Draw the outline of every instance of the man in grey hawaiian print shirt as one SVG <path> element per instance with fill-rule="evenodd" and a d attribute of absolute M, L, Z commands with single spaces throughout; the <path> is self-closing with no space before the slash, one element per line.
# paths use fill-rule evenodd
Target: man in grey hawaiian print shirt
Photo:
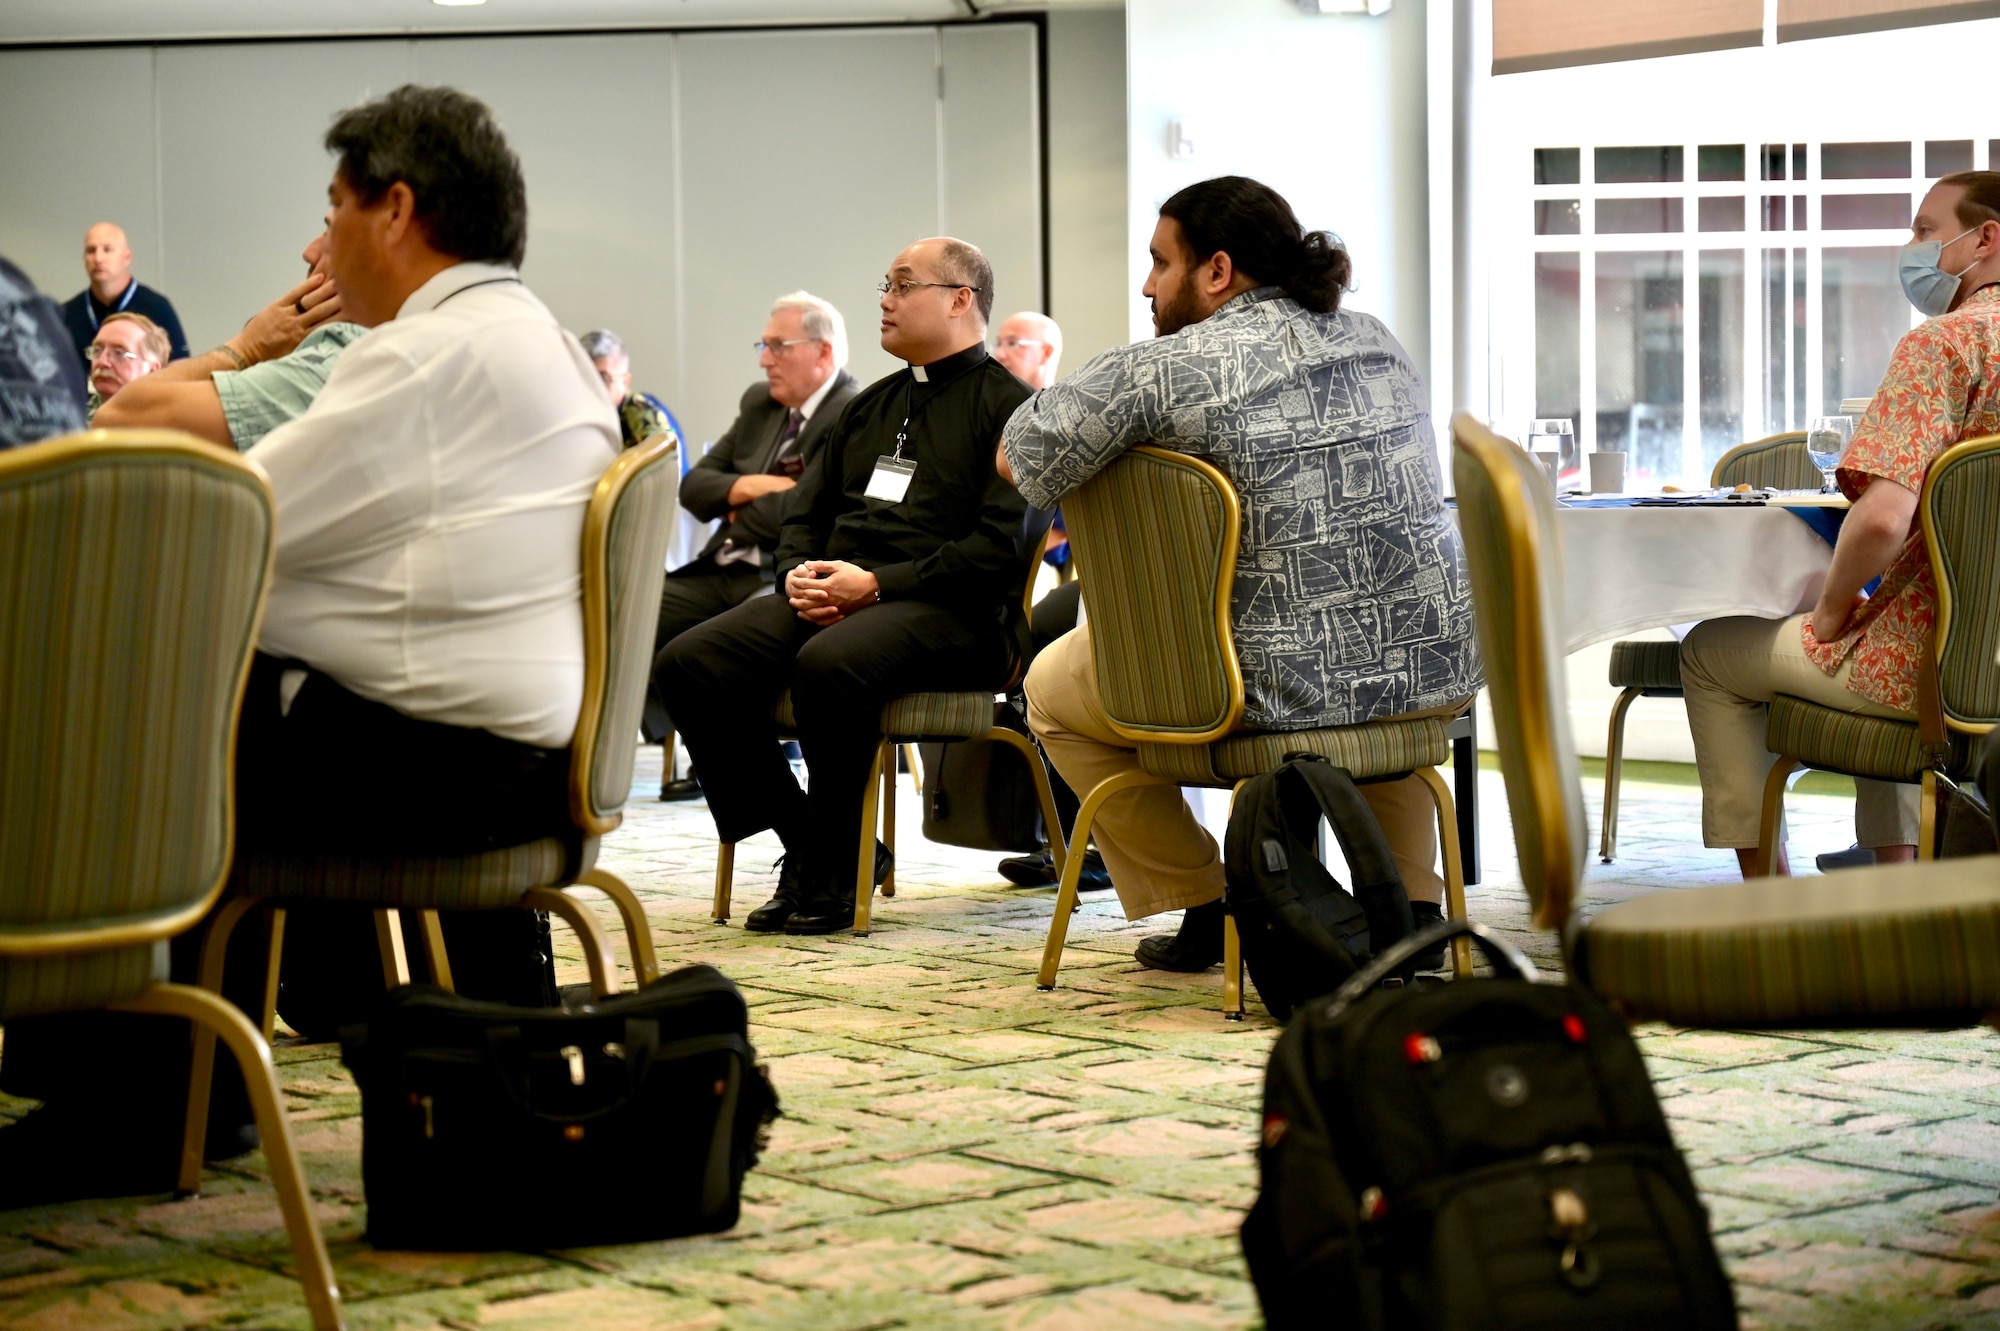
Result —
<path fill-rule="evenodd" d="M 1325 233 L 1304 233 L 1287 202 L 1260 182 L 1228 176 L 1187 187 L 1162 206 L 1145 293 L 1153 300 L 1156 339 L 1108 351 L 1023 406 L 1006 426 L 1000 463 L 1032 505 L 1051 508 L 1130 446 L 1145 441 L 1208 458 L 1232 477 L 1245 516 L 1233 599 L 1234 636 L 1246 681 L 1246 729 L 1293 730 L 1463 710 L 1481 683 L 1462 548 L 1442 502 L 1439 464 L 1423 385 L 1400 344 L 1377 318 L 1337 308 L 1350 271 L 1346 253 Z M 1221 959 L 1223 864 L 1215 843 L 1170 786 L 1125 792 L 1099 814 L 1094 836 L 1129 919 L 1186 908 L 1180 935 L 1147 938 L 1136 953 L 1141 963 L 1163 969 L 1201 970 Z M 1059 770 L 1080 792 L 1137 763 L 1132 747 L 1111 730 L 1098 700 L 1087 624 L 1038 656 L 1027 681 L 1031 726 Z M 1438 918 L 1443 883 L 1437 872 L 1433 805 L 1415 778 L 1362 787 L 1394 849 L 1420 923 Z"/>

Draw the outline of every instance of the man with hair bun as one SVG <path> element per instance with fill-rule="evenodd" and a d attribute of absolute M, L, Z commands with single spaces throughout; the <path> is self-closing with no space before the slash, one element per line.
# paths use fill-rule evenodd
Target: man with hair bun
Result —
<path fill-rule="evenodd" d="M 775 553 L 789 495 L 859 385 L 846 370 L 848 347 L 843 318 L 832 304 L 803 290 L 777 298 L 755 347 L 763 377 L 745 390 L 733 424 L 682 477 L 680 504 L 698 520 L 718 522 L 717 529 L 695 559 L 672 571 L 663 586 L 654 646 L 656 657 L 679 634 L 773 588 Z M 649 689 L 643 726 L 648 741 L 662 740 L 673 731 L 672 721 L 656 690 Z M 661 800 L 688 800 L 701 797 L 700 781 L 692 769 L 684 779 L 663 771 Z"/>
<path fill-rule="evenodd" d="M 1329 233 L 1305 231 L 1282 196 L 1256 180 L 1225 176 L 1183 188 L 1161 207 L 1144 294 L 1152 299 L 1156 339 L 1110 350 L 1032 399 L 1009 420 L 998 464 L 1033 506 L 1051 508 L 1131 446 L 1148 442 L 1206 458 L 1230 475 L 1245 508 L 1231 617 L 1246 684 L 1245 727 L 1277 731 L 1351 725 L 1422 714 L 1455 715 L 1469 705 L 1481 682 L 1462 546 L 1446 511 L 1425 389 L 1403 348 L 1377 318 L 1339 308 L 1351 272 L 1347 254 Z M 1146 967 L 1198 972 L 1222 960 L 1223 857 L 1174 787 L 1152 786 L 1123 792 L 1100 811 L 1093 835 L 1129 919 L 1183 909 L 1179 933 L 1145 938 L 1135 955 Z M 1111 730 L 1099 701 L 1087 623 L 1041 652 L 1026 679 L 1031 727 L 1059 772 L 1080 792 L 1138 764 L 1133 747 Z M 1442 916 L 1433 804 L 1416 778 L 1361 786 L 1394 851 L 1420 927 Z M 1441 946 L 1424 963 L 1441 965 Z"/>

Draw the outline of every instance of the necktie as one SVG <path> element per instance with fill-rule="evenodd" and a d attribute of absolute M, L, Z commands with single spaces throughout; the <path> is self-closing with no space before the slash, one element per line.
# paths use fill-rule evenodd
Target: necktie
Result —
<path fill-rule="evenodd" d="M 786 422 L 773 451 L 771 463 L 767 468 L 768 473 L 796 477 L 802 472 L 803 462 L 795 453 L 796 446 L 804 421 L 801 412 L 795 408 L 788 411 Z"/>

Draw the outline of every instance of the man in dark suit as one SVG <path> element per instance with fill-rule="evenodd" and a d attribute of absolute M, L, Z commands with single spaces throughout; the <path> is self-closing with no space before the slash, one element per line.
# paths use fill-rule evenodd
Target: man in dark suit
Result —
<path fill-rule="evenodd" d="M 797 291 L 776 301 L 757 347 L 766 379 L 746 390 L 733 425 L 684 476 L 680 491 L 681 505 L 701 521 L 722 520 L 719 529 L 695 559 L 671 573 L 664 584 L 655 642 L 656 656 L 678 634 L 773 588 L 773 559 L 789 495 L 829 429 L 859 388 L 846 369 L 847 345 L 843 319 L 832 305 L 807 293 Z M 664 738 L 673 728 L 665 706 L 649 691 L 646 720 L 647 738 Z M 699 798 L 701 788 L 694 773 L 677 782 L 669 769 L 663 776 L 662 800 Z"/>

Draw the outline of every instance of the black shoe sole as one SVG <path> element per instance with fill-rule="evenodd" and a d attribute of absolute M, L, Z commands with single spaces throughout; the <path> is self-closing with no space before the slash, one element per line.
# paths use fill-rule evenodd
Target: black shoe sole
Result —
<path fill-rule="evenodd" d="M 816 936 L 832 934 L 852 928 L 854 921 L 851 911 L 837 916 L 794 916 L 785 924 L 783 932 L 790 936 Z"/>

